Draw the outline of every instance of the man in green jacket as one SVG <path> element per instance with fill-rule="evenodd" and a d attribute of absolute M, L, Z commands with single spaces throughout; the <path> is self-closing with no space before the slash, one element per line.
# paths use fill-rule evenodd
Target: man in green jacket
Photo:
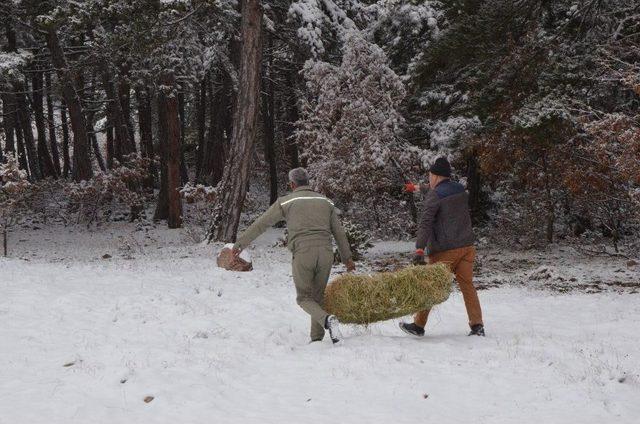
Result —
<path fill-rule="evenodd" d="M 309 177 L 305 168 L 295 168 L 289 172 L 289 181 L 292 193 L 280 198 L 246 230 L 239 236 L 234 246 L 234 252 L 237 256 L 256 238 L 279 221 L 285 220 L 288 228 L 288 247 L 293 255 L 292 264 L 293 278 L 297 293 L 297 304 L 311 316 L 311 329 L 310 334 L 312 342 L 323 340 L 326 328 L 333 343 L 339 342 L 342 337 L 339 328 L 339 322 L 336 317 L 327 313 L 323 308 L 324 293 L 330 274 L 334 258 L 332 244 L 332 235 L 336 241 L 341 259 L 349 272 L 355 270 L 349 244 L 338 216 L 338 211 L 332 201 L 309 188 Z"/>

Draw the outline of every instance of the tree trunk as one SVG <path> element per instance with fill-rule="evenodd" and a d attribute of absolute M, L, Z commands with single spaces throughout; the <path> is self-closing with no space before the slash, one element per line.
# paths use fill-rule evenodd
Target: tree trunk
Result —
<path fill-rule="evenodd" d="M 174 74 L 170 74 L 165 77 L 163 84 L 172 88 L 172 92 L 167 94 L 164 98 L 166 102 L 165 114 L 167 125 L 167 168 L 168 228 L 180 228 L 182 225 L 182 211 L 181 196 L 179 190 L 181 183 L 180 167 L 183 162 L 181 151 L 181 125 L 178 95 Z"/>
<path fill-rule="evenodd" d="M 154 214 L 154 220 L 164 220 L 168 219 L 169 214 L 168 195 L 167 151 L 168 138 L 168 131 L 166 119 L 166 108 L 167 102 L 165 98 L 166 96 L 163 90 L 159 90 L 157 97 L 158 134 L 159 141 L 158 146 L 158 154 L 160 158 L 160 184 L 156 207 Z"/>
<path fill-rule="evenodd" d="M 138 115 L 140 142 L 140 149 L 143 157 L 150 159 L 149 171 L 149 175 L 145 182 L 145 187 L 152 189 L 154 186 L 154 181 L 156 174 L 154 155 L 152 121 L 151 95 L 148 89 L 139 86 L 135 88 L 135 92 L 138 109 Z"/>
<path fill-rule="evenodd" d="M 548 162 L 545 154 L 542 158 L 542 163 L 544 176 L 545 186 L 545 193 L 547 209 L 547 214 L 545 227 L 545 231 L 546 239 L 548 243 L 553 243 L 555 216 L 555 204 L 553 200 L 552 190 L 551 185 L 551 178 L 548 167 Z"/>
<path fill-rule="evenodd" d="M 52 85 L 50 72 L 45 73 L 46 91 L 47 114 L 48 124 L 49 138 L 54 168 L 57 176 L 61 176 L 60 158 L 55 127 L 55 120 L 52 96 Z"/>
<path fill-rule="evenodd" d="M 186 146 L 185 145 L 185 133 L 186 123 L 185 102 L 184 93 L 180 92 L 178 95 L 178 108 L 179 112 L 180 132 L 180 171 L 181 185 L 185 185 L 189 180 L 188 175 L 188 171 L 185 159 L 184 151 Z"/>
<path fill-rule="evenodd" d="M 16 143 L 18 160 L 19 162 L 19 167 L 24 170 L 28 173 L 29 169 L 27 160 L 27 156 L 24 144 L 24 141 L 21 128 L 20 129 L 19 118 L 17 121 L 17 125 L 15 128 Z"/>
<path fill-rule="evenodd" d="M 8 234 L 6 225 L 3 225 L 2 228 L 2 233 L 3 243 L 2 241 L 3 247 L 3 253 L 4 257 L 7 257 L 8 255 Z"/>
<path fill-rule="evenodd" d="M 95 129 L 95 121 L 96 109 L 88 108 L 86 116 L 88 134 L 93 152 L 99 167 L 102 172 L 106 172 L 106 167 L 98 141 Z M 96 88 L 97 86 L 95 76 L 92 74 L 90 82 L 85 94 L 85 98 L 90 102 L 94 102 L 96 99 Z"/>
<path fill-rule="evenodd" d="M 14 95 L 10 90 L 6 90 L 8 91 L 2 94 L 3 108 L 3 121 L 6 139 L 5 150 L 6 153 L 14 153 L 16 149 L 14 142 L 14 133 L 17 137 L 19 131 L 16 110 L 16 100 Z M 15 31 L 13 29 L 10 19 L 4 20 L 5 28 L 4 28 L 7 41 L 6 51 L 11 52 L 15 52 L 17 49 L 17 43 Z M 9 16 L 9 12 L 13 13 L 13 7 L 9 5 L 9 8 L 4 11 L 8 12 L 7 16 Z"/>
<path fill-rule="evenodd" d="M 32 77 L 32 98 L 34 114 L 37 132 L 37 144 L 38 162 L 40 173 L 43 178 L 51 177 L 56 178 L 56 173 L 55 168 L 48 149 L 46 135 L 47 130 L 46 128 L 43 110 L 43 91 L 44 87 L 43 80 L 44 75 L 42 71 L 36 70 Z"/>
<path fill-rule="evenodd" d="M 476 223 L 482 221 L 485 217 L 482 200 L 482 181 L 477 157 L 478 153 L 476 148 L 472 148 L 466 151 L 467 173 L 467 186 L 469 193 L 469 205 L 472 217 Z"/>
<path fill-rule="evenodd" d="M 120 80 L 118 86 L 118 94 L 124 122 L 128 135 L 127 139 L 128 143 L 126 147 L 126 154 L 136 153 L 137 149 L 135 143 L 135 134 L 131 118 L 131 109 L 130 105 L 131 103 L 130 86 L 126 78 L 126 70 L 124 75 Z"/>
<path fill-rule="evenodd" d="M 235 241 L 241 213 L 246 195 L 246 190 L 251 164 L 251 157 L 256 134 L 260 96 L 260 85 L 262 50 L 262 8 L 259 0 L 244 0 L 242 9 L 241 37 L 242 41 L 240 74 L 239 72 L 240 89 L 234 114 L 233 132 L 230 153 L 225 168 L 219 197 L 217 201 L 212 222 L 209 231 L 208 240 L 229 241 Z"/>
<path fill-rule="evenodd" d="M 553 212 L 548 212 L 547 218 L 546 221 L 546 239 L 547 243 L 553 243 L 554 227 L 555 216 L 554 216 Z"/>
<path fill-rule="evenodd" d="M 102 172 L 106 172 L 107 170 L 105 162 L 101 151 L 100 148 L 95 131 L 91 133 L 90 137 L 95 157 L 99 167 L 100 168 Z"/>
<path fill-rule="evenodd" d="M 113 156 L 120 164 L 123 160 L 124 156 L 135 152 L 135 148 L 134 144 L 130 139 L 130 135 L 127 124 L 125 113 L 122 108 L 121 98 L 116 91 L 111 72 L 107 63 L 103 61 L 101 68 L 101 77 L 103 86 L 107 99 L 107 115 L 110 122 L 113 125 L 115 134 L 113 146 Z"/>
<path fill-rule="evenodd" d="M 26 100 L 26 92 L 27 88 L 25 84 L 20 81 L 16 81 L 14 84 L 16 90 L 17 110 L 18 121 L 21 128 L 25 147 L 30 176 L 32 180 L 40 180 L 42 177 L 38 163 L 32 126 L 32 123 Z"/>
<path fill-rule="evenodd" d="M 262 92 L 262 113 L 264 133 L 263 135 L 265 158 L 269 167 L 270 204 L 272 204 L 278 199 L 278 190 L 277 171 L 275 151 L 275 103 L 274 86 L 271 73 L 272 69 L 271 61 L 273 55 L 269 51 L 265 65 L 264 82 L 264 88 Z M 265 40 L 267 47 L 265 50 L 269 50 L 271 43 L 271 37 L 266 35 Z"/>
<path fill-rule="evenodd" d="M 161 90 L 158 94 L 158 121 L 159 125 L 161 166 L 160 175 L 160 191 L 154 219 L 167 219 L 168 228 L 180 228 L 182 224 L 182 204 L 179 191 L 180 183 L 180 120 L 174 74 L 167 74 L 162 79 L 162 86 L 169 87 L 168 92 Z"/>
<path fill-rule="evenodd" d="M 107 118 L 105 131 L 106 141 L 107 166 L 108 169 L 113 169 L 114 149 L 114 133 L 111 121 Z"/>
<path fill-rule="evenodd" d="M 228 154 L 231 142 L 233 132 L 235 111 L 237 104 L 236 99 L 238 95 L 233 88 L 233 83 L 229 75 L 224 75 L 221 96 L 221 101 L 220 105 L 221 109 L 221 115 L 219 128 L 220 138 L 224 151 L 225 159 Z M 222 165 L 220 169 L 220 173 L 222 176 L 225 160 L 221 159 Z"/>
<path fill-rule="evenodd" d="M 15 143 L 14 138 L 16 122 L 15 111 L 15 99 L 13 93 L 7 92 L 2 94 L 3 110 L 3 123 L 5 134 L 5 148 L 4 150 L 7 154 L 15 152 Z"/>
<path fill-rule="evenodd" d="M 203 156 L 205 148 L 206 119 L 207 89 L 209 79 L 207 74 L 200 83 L 200 87 L 196 105 L 197 111 L 197 139 L 196 162 L 196 181 L 201 182 L 201 173 L 203 161 Z"/>
<path fill-rule="evenodd" d="M 68 123 L 66 109 L 66 104 L 63 103 L 60 112 L 61 122 L 63 137 L 63 142 L 62 146 L 63 150 L 63 177 L 68 179 L 71 169 L 71 165 L 69 148 L 70 142 Z"/>
<path fill-rule="evenodd" d="M 225 148 L 224 125 L 225 113 L 224 109 L 226 100 L 227 104 L 231 103 L 225 97 L 226 92 L 224 84 L 222 89 L 215 93 L 215 82 L 211 77 L 209 98 L 210 100 L 209 125 L 209 132 L 206 139 L 202 157 L 201 180 L 212 186 L 216 186 L 221 181 L 224 170 L 225 158 Z"/>
<path fill-rule="evenodd" d="M 89 151 L 89 139 L 87 131 L 87 127 L 80 99 L 73 85 L 73 78 L 65 59 L 63 50 L 60 44 L 55 28 L 49 27 L 47 30 L 47 44 L 51 53 L 51 58 L 53 65 L 56 69 L 58 78 L 62 84 L 63 97 L 68 108 L 70 117 L 72 130 L 74 134 L 74 140 L 73 177 L 75 181 L 89 180 L 93 175 Z"/>
<path fill-rule="evenodd" d="M 294 135 L 295 129 L 295 125 L 298 120 L 299 116 L 297 104 L 297 100 L 293 86 L 294 83 L 293 78 L 289 78 L 289 83 L 292 89 L 288 100 L 287 115 L 284 134 L 285 134 L 285 149 L 286 155 L 289 159 L 289 164 L 291 169 L 296 168 L 300 166 L 299 155 L 297 144 Z"/>

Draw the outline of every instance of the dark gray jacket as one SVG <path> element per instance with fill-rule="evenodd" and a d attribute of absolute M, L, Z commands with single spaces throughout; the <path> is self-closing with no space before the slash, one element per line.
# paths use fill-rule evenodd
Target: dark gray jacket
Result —
<path fill-rule="evenodd" d="M 461 184 L 449 180 L 445 180 L 432 189 L 428 191 L 425 197 L 423 208 L 419 223 L 416 244 L 416 248 L 425 250 L 425 254 L 430 254 L 473 245 L 475 239 L 472 229 L 468 201 L 468 194 Z"/>

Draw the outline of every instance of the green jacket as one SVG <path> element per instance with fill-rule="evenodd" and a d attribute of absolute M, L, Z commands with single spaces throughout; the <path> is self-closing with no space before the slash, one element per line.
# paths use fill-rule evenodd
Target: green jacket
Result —
<path fill-rule="evenodd" d="M 280 221 L 285 220 L 287 224 L 288 234 L 288 247 L 294 254 L 299 248 L 308 247 L 331 246 L 331 235 L 335 238 L 341 258 L 343 263 L 351 259 L 351 251 L 345 233 L 338 216 L 338 211 L 330 200 L 314 191 L 308 186 L 300 186 L 288 195 L 278 198 L 269 209 L 238 237 L 234 247 L 241 250 L 245 248 L 268 228 Z"/>

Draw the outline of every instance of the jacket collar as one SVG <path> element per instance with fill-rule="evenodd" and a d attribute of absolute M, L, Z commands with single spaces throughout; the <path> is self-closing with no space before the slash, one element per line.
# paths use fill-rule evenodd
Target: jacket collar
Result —
<path fill-rule="evenodd" d="M 451 181 L 450 177 L 444 177 L 446 178 L 442 180 L 432 188 L 434 189 L 442 184 L 447 183 Z"/>
<path fill-rule="evenodd" d="M 300 186 L 294 189 L 293 192 L 302 191 L 307 190 L 305 191 L 310 191 L 311 189 L 309 185 L 303 185 L 305 186 Z"/>

